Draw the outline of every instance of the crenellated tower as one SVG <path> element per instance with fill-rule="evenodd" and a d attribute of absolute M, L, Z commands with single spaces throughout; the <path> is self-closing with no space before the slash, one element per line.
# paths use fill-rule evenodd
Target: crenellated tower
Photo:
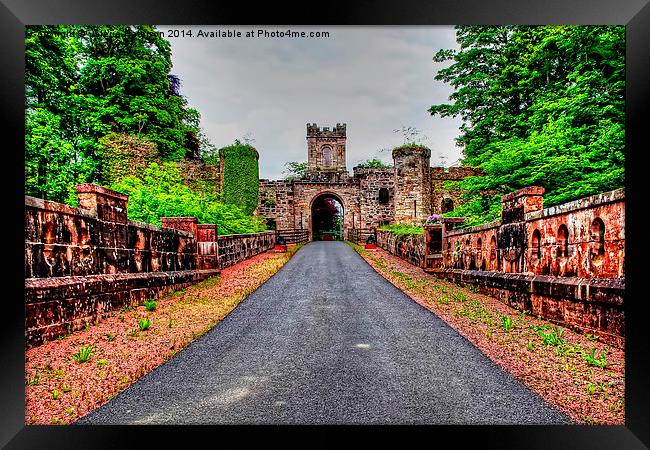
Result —
<path fill-rule="evenodd" d="M 313 176 L 319 173 L 328 173 L 340 175 L 344 174 L 347 175 L 346 160 L 346 124 L 340 124 L 338 122 L 334 128 L 324 127 L 320 128 L 315 124 L 307 124 L 307 133 L 308 163 L 307 172 L 308 176 Z"/>

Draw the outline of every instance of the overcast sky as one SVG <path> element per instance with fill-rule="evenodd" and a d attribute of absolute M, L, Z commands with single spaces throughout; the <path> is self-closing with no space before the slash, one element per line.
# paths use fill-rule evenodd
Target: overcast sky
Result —
<path fill-rule="evenodd" d="M 375 157 L 392 164 L 390 152 L 380 150 L 403 144 L 403 136 L 393 131 L 404 126 L 417 127 L 427 139 L 422 142 L 432 149 L 431 165 L 440 164 L 439 155 L 444 156 L 448 166 L 462 157 L 454 139 L 459 133 L 460 119 L 433 117 L 426 110 L 433 104 L 447 102 L 452 87 L 433 79 L 441 65 L 432 61 L 433 54 L 440 48 L 457 48 L 453 27 L 442 26 L 428 27 L 358 27 L 158 26 L 172 45 L 172 70 L 182 81 L 181 92 L 201 115 L 201 124 L 210 140 L 220 148 L 250 133 L 260 154 L 260 178 L 281 179 L 285 161 L 306 161 L 306 123 L 332 127 L 337 123 L 347 123 L 347 165 L 349 172 L 359 162 Z M 292 31 L 329 31 L 329 37 L 281 38 L 257 37 L 258 29 Z M 238 38 L 214 38 L 196 37 L 198 31 L 237 30 L 243 34 Z M 169 29 L 179 30 L 179 35 L 192 29 L 192 37 L 167 37 Z M 256 33 L 254 38 L 244 36 L 252 30 Z"/>

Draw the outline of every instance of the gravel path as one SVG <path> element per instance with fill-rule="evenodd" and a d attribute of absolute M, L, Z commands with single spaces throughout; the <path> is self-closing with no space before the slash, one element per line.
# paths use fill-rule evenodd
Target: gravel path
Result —
<path fill-rule="evenodd" d="M 495 365 L 467 341 L 433 314 L 421 307 L 376 273 L 352 248 L 341 242 L 314 242 L 305 246 L 274 276 L 251 295 L 211 331 L 98 409 L 75 423 L 80 424 L 326 424 L 374 423 L 385 424 L 548 424 L 569 423 L 568 419 Z"/>

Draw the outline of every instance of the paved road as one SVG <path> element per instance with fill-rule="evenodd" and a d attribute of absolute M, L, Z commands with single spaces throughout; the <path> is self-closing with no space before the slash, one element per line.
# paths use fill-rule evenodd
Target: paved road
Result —
<path fill-rule="evenodd" d="M 251 295 L 213 329 L 166 363 L 145 376 L 105 405 L 77 422 L 83 424 L 277 424 L 281 423 L 322 424 L 379 423 L 428 424 L 545 424 L 568 423 L 568 419 L 548 405 L 495 365 L 467 341 L 437 317 L 414 302 L 380 276 L 347 245 L 340 242 L 313 242 L 302 248 L 278 273 Z"/>

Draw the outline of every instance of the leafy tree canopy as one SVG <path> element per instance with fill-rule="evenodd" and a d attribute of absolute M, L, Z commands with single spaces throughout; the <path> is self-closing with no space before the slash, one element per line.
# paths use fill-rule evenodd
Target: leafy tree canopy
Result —
<path fill-rule="evenodd" d="M 434 57 L 435 62 L 452 62 L 436 74 L 435 79 L 451 84 L 455 89 L 448 104 L 433 105 L 428 111 L 433 115 L 460 117 L 463 121 L 457 143 L 464 149 L 464 165 L 479 167 L 485 175 L 466 178 L 459 186 L 467 191 L 465 203 L 457 208 L 451 215 L 467 215 L 469 225 L 497 219 L 499 195 L 530 185 L 540 185 L 546 188 L 545 202 L 548 206 L 624 186 L 624 154 L 625 28 L 621 26 L 457 26 L 456 33 L 460 51 L 442 49 Z"/>
<path fill-rule="evenodd" d="M 286 175 L 284 180 L 288 180 L 305 178 L 307 173 L 307 167 L 308 163 L 305 161 L 299 162 L 293 161 L 285 163 L 285 169 L 282 173 Z"/>
<path fill-rule="evenodd" d="M 133 135 L 154 143 L 161 159 L 170 161 L 197 154 L 200 148 L 199 113 L 187 106 L 187 100 L 179 94 L 180 80 L 171 73 L 171 44 L 152 26 L 49 26 L 27 26 L 25 34 L 26 70 L 25 74 L 26 106 L 26 193 L 62 202 L 74 201 L 74 186 L 80 182 L 102 182 L 102 152 L 100 138 L 112 132 Z"/>

